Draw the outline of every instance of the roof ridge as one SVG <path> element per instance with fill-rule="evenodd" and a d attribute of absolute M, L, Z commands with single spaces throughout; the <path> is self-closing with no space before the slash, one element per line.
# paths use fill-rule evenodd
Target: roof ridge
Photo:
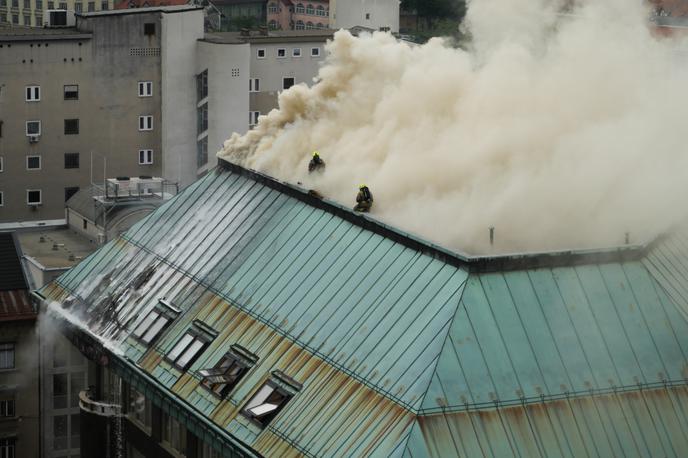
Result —
<path fill-rule="evenodd" d="M 620 246 L 602 249 L 574 250 L 567 250 L 491 255 L 472 255 L 440 246 L 417 235 L 412 234 L 367 215 L 356 213 L 335 201 L 323 197 L 315 190 L 307 190 L 298 186 L 279 180 L 266 174 L 240 165 L 218 157 L 218 166 L 251 179 L 287 195 L 294 197 L 311 206 L 322 209 L 356 225 L 456 267 L 467 269 L 471 272 L 488 272 L 531 269 L 545 267 L 569 266 L 638 260 L 644 257 L 651 243 Z"/>

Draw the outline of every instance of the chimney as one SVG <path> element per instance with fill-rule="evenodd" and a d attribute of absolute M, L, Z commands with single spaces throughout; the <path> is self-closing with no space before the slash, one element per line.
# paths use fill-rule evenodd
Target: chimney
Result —
<path fill-rule="evenodd" d="M 246 37 L 250 36 L 250 30 L 246 28 L 242 28 L 241 30 L 240 28 L 240 35 Z"/>
<path fill-rule="evenodd" d="M 264 36 L 268 36 L 268 28 L 265 26 L 259 26 L 259 31 L 260 35 Z"/>

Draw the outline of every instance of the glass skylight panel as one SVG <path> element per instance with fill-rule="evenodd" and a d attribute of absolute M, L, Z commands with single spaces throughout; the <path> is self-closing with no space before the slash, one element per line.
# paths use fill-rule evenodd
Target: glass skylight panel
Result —
<path fill-rule="evenodd" d="M 154 323 L 141 339 L 148 344 L 153 341 L 162 330 L 166 326 L 169 321 L 165 316 L 160 315 L 155 321 Z"/>
<path fill-rule="evenodd" d="M 193 342 L 184 353 L 176 362 L 181 367 L 185 368 L 190 362 L 204 346 L 204 342 L 197 339 L 196 338 Z"/>
<path fill-rule="evenodd" d="M 149 329 L 151 325 L 154 321 L 159 315 L 155 310 L 150 312 L 148 316 L 144 319 L 134 331 L 134 335 L 140 339 L 145 332 L 145 331 Z"/>
<path fill-rule="evenodd" d="M 176 345 L 168 355 L 168 358 L 173 361 L 176 361 L 182 353 L 189 345 L 194 339 L 193 336 L 187 333 L 183 337 Z"/>
<path fill-rule="evenodd" d="M 246 405 L 243 412 L 249 419 L 263 427 L 267 426 L 272 419 L 276 416 L 287 403 L 293 395 L 289 393 L 272 381 L 267 381 Z"/>

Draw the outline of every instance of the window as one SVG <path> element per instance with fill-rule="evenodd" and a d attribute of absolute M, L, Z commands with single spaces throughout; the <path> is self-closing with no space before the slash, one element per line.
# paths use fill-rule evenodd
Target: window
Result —
<path fill-rule="evenodd" d="M 249 127 L 252 127 L 258 124 L 258 119 L 260 115 L 260 111 L 250 111 L 249 114 Z"/>
<path fill-rule="evenodd" d="M 24 0 L 23 3 L 23 8 L 26 9 L 30 9 L 31 5 L 30 7 L 30 0 Z"/>
<path fill-rule="evenodd" d="M 12 23 L 18 25 L 19 23 L 19 15 L 17 14 L 12 14 Z"/>
<path fill-rule="evenodd" d="M 88 222 L 87 220 L 82 218 L 82 228 L 83 230 L 87 230 L 88 228 Z"/>
<path fill-rule="evenodd" d="M 0 207 L 4 206 L 4 197 L 3 192 L 0 191 Z"/>
<path fill-rule="evenodd" d="M 169 447 L 183 455 L 185 455 L 187 446 L 186 441 L 187 432 L 185 427 L 176 420 L 163 412 L 162 417 L 162 442 Z"/>
<path fill-rule="evenodd" d="M 257 59 L 264 59 L 266 56 L 266 49 L 257 49 Z"/>
<path fill-rule="evenodd" d="M 127 417 L 135 424 L 136 424 L 150 434 L 152 426 L 152 418 L 151 414 L 152 410 L 151 401 L 148 399 L 141 393 L 132 387 L 128 385 L 127 396 L 127 402 L 126 407 Z"/>
<path fill-rule="evenodd" d="M 77 13 L 81 13 L 82 11 L 82 3 L 77 2 L 77 3 L 74 4 L 74 11 Z"/>
<path fill-rule="evenodd" d="M 277 3 L 270 3 L 268 6 L 268 12 L 271 13 L 278 13 L 278 7 Z"/>
<path fill-rule="evenodd" d="M 290 88 L 295 85 L 295 81 L 294 77 L 287 77 L 283 78 L 283 89 L 286 90 Z"/>
<path fill-rule="evenodd" d="M 70 415 L 70 431 L 71 441 L 70 446 L 72 449 L 80 447 L 80 414 L 76 413 Z M 71 455 L 75 458 L 77 456 Z"/>
<path fill-rule="evenodd" d="M 208 130 L 208 103 L 206 102 L 201 106 L 197 108 L 197 134 L 199 135 Z"/>
<path fill-rule="evenodd" d="M 59 9 L 61 9 L 66 10 L 67 8 L 67 3 L 65 2 L 60 2 L 59 5 Z"/>
<path fill-rule="evenodd" d="M 15 366 L 15 347 L 14 343 L 0 343 L 0 369 L 13 369 Z"/>
<path fill-rule="evenodd" d="M 87 11 L 90 12 L 94 12 L 95 10 L 95 2 L 88 2 Z"/>
<path fill-rule="evenodd" d="M 68 448 L 68 423 L 69 415 L 59 415 L 53 417 L 53 448 L 56 450 L 64 450 Z"/>
<path fill-rule="evenodd" d="M 54 9 L 55 9 L 54 1 L 48 1 L 47 4 L 47 9 L 51 10 Z"/>
<path fill-rule="evenodd" d="M 186 370 L 195 360 L 200 355 L 207 345 L 207 341 L 201 337 L 188 330 L 167 355 L 167 359 L 171 361 L 176 366 L 182 370 Z"/>
<path fill-rule="evenodd" d="M 27 190 L 27 204 L 30 205 L 37 205 L 42 204 L 42 191 L 40 190 Z"/>
<path fill-rule="evenodd" d="M 53 374 L 53 390 L 52 394 L 53 400 L 53 409 L 62 409 L 68 407 L 68 373 L 60 373 L 58 374 Z"/>
<path fill-rule="evenodd" d="M 312 22 L 308 21 L 306 24 L 306 28 L 307 30 L 311 30 L 315 28 L 314 24 Z"/>
<path fill-rule="evenodd" d="M 148 149 L 146 150 L 139 150 L 139 165 L 148 165 L 153 164 L 153 150 Z"/>
<path fill-rule="evenodd" d="M 29 102 L 33 102 L 40 101 L 40 86 L 27 86 L 25 90 L 26 90 L 26 101 Z"/>
<path fill-rule="evenodd" d="M 79 134 L 79 119 L 65 119 L 64 122 L 64 134 L 67 135 L 75 135 Z"/>
<path fill-rule="evenodd" d="M 314 47 L 312 48 L 311 49 L 311 57 L 319 57 L 320 55 L 320 48 L 318 47 Z"/>
<path fill-rule="evenodd" d="M 249 79 L 249 91 L 252 92 L 259 92 L 260 90 L 260 79 L 258 78 L 253 78 Z"/>
<path fill-rule="evenodd" d="M 141 97 L 151 97 L 153 94 L 153 85 L 152 81 L 141 81 L 143 82 L 138 82 L 138 96 Z"/>
<path fill-rule="evenodd" d="M 107 0 L 105 0 L 101 2 L 101 10 L 106 11 L 109 9 L 109 4 Z"/>
<path fill-rule="evenodd" d="M 4 170 L 4 160 L 2 156 L 0 156 L 0 172 L 3 172 Z"/>
<path fill-rule="evenodd" d="M 77 85 L 64 85 L 64 100 L 78 100 L 79 96 L 79 86 Z"/>
<path fill-rule="evenodd" d="M 370 13 L 366 13 L 365 18 L 366 20 L 370 20 Z"/>
<path fill-rule="evenodd" d="M 306 14 L 313 15 L 315 14 L 315 10 L 313 5 L 312 4 L 308 4 L 306 8 Z"/>
<path fill-rule="evenodd" d="M 197 142 L 197 166 L 198 168 L 202 167 L 208 163 L 208 137 L 206 136 Z"/>
<path fill-rule="evenodd" d="M 288 402 L 300 389 L 301 385 L 296 382 L 292 379 L 279 371 L 275 371 L 272 378 L 265 382 L 251 398 L 242 410 L 242 414 L 249 418 L 252 422 L 263 428 L 269 424 L 271 420 L 275 418 Z"/>
<path fill-rule="evenodd" d="M 211 369 L 200 370 L 199 373 L 202 377 L 202 385 L 220 397 L 225 398 L 253 366 L 257 363 L 258 357 L 239 345 L 233 345 L 228 353 L 224 355 L 220 361 Z"/>
<path fill-rule="evenodd" d="M 320 29 L 324 29 L 326 27 L 321 23 L 317 23 L 316 26 L 316 28 Z"/>
<path fill-rule="evenodd" d="M 326 13 L 325 9 L 322 5 L 318 5 L 317 10 L 317 15 L 320 16 L 326 16 Z"/>
<path fill-rule="evenodd" d="M 0 417 L 15 417 L 15 399 L 5 399 L 0 401 Z"/>
<path fill-rule="evenodd" d="M 296 6 L 295 11 L 298 15 L 299 13 L 301 14 L 305 13 L 305 9 L 303 4 L 302 3 L 298 3 Z"/>
<path fill-rule="evenodd" d="M 208 69 L 197 75 L 197 101 L 199 102 L 208 96 Z"/>
<path fill-rule="evenodd" d="M 156 306 L 139 324 L 133 331 L 134 336 L 146 344 L 150 345 L 178 315 L 181 312 L 175 308 L 168 302 L 161 298 Z"/>
<path fill-rule="evenodd" d="M 274 20 L 270 20 L 268 24 L 270 30 L 278 30 L 279 28 L 279 24 Z"/>
<path fill-rule="evenodd" d="M 155 31 L 156 27 L 155 28 L 155 23 L 145 23 L 144 26 L 144 35 L 151 36 L 155 35 Z"/>
<path fill-rule="evenodd" d="M 29 15 L 23 15 L 23 24 L 27 26 L 30 26 L 31 24 L 31 16 Z"/>
<path fill-rule="evenodd" d="M 26 124 L 26 135 L 29 136 L 40 135 L 41 133 L 41 121 L 27 121 Z"/>
<path fill-rule="evenodd" d="M 294 48 L 292 51 L 292 56 L 295 57 L 301 57 L 301 48 Z"/>
<path fill-rule="evenodd" d="M 0 458 L 16 458 L 15 452 L 15 448 L 16 438 L 4 438 L 0 440 Z"/>
<path fill-rule="evenodd" d="M 65 188 L 64 189 L 64 198 L 65 202 L 66 202 L 79 191 L 80 187 L 67 187 Z"/>
<path fill-rule="evenodd" d="M 79 394 L 85 387 L 85 372 L 74 372 L 70 374 L 70 407 L 74 408 L 79 406 Z"/>
<path fill-rule="evenodd" d="M 148 131 L 153 130 L 153 116 L 151 115 L 146 115 L 144 116 L 139 116 L 139 131 Z"/>
<path fill-rule="evenodd" d="M 41 156 L 37 155 L 32 155 L 34 156 L 27 156 L 26 159 L 26 166 L 27 170 L 40 170 L 41 168 Z"/>
<path fill-rule="evenodd" d="M 285 58 L 286 56 L 286 49 L 284 48 L 278 48 L 277 51 L 277 57 L 280 58 Z"/>
<path fill-rule="evenodd" d="M 64 168 L 67 169 L 78 169 L 79 167 L 79 153 L 65 153 L 64 156 Z"/>

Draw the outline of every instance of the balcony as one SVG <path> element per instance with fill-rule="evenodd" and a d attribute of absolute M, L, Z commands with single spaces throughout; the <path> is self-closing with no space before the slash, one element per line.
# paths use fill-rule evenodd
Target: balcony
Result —
<path fill-rule="evenodd" d="M 91 397 L 91 392 L 87 390 L 84 390 L 79 393 L 79 406 L 83 411 L 106 417 L 115 417 L 122 416 L 122 409 L 120 405 L 93 400 Z"/>

